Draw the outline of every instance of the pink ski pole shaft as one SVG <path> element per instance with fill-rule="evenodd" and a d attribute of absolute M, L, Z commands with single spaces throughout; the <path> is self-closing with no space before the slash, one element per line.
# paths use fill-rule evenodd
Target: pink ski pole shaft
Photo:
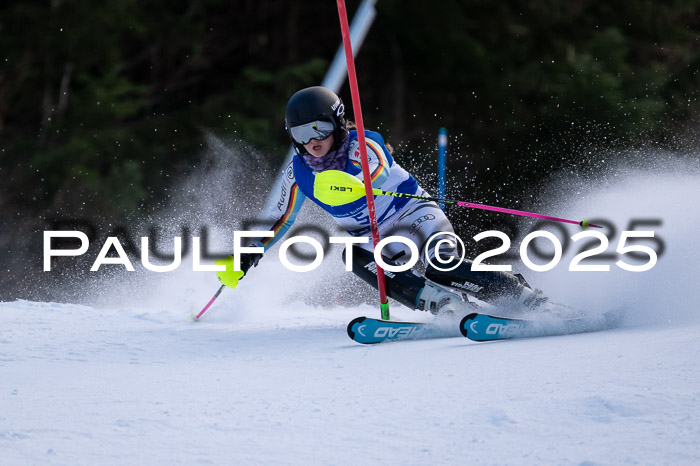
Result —
<path fill-rule="evenodd" d="M 198 322 L 199 319 L 209 308 L 218 297 L 226 286 L 227 285 L 221 285 L 221 286 L 215 294 L 210 300 L 198 314 L 194 316 L 194 320 Z"/>

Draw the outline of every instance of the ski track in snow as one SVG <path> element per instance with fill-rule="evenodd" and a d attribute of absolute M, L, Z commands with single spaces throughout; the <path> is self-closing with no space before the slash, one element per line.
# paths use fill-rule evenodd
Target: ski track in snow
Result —
<path fill-rule="evenodd" d="M 198 324 L 187 319 L 207 301 L 218 285 L 210 273 L 176 272 L 165 280 L 118 285 L 95 306 L 21 301 L 0 304 L 0 463 L 4 465 L 45 464 L 592 464 L 700 464 L 700 327 L 696 237 L 700 222 L 695 202 L 699 197 L 697 177 L 634 176 L 603 194 L 592 191 L 582 197 L 580 205 L 562 202 L 561 211 L 593 209 L 603 217 L 619 218 L 621 224 L 638 215 L 665 219 L 658 231 L 668 248 L 653 270 L 638 275 L 615 270 L 607 274 L 528 273 L 528 280 L 560 300 L 586 304 L 592 313 L 623 306 L 628 310 L 625 326 L 606 332 L 491 343 L 473 343 L 463 337 L 362 346 L 347 339 L 346 322 L 359 315 L 377 315 L 376 307 L 309 306 L 289 297 L 305 284 L 343 278 L 335 263 L 303 279 L 282 269 L 269 258 L 235 290 L 226 290 Z M 421 315 L 393 306 L 394 319 L 426 319 Z"/>

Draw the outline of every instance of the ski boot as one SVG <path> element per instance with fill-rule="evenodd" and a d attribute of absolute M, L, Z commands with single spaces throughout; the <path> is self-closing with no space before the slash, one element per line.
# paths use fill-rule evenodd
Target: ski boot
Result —
<path fill-rule="evenodd" d="M 417 300 L 416 309 L 430 312 L 434 315 L 441 317 L 452 317 L 463 316 L 470 312 L 474 312 L 474 304 L 469 302 L 464 294 L 461 296 L 445 289 L 426 280 L 424 287 L 418 296 Z"/>
<path fill-rule="evenodd" d="M 436 284 L 414 271 L 403 271 L 385 274 L 386 289 L 388 296 L 398 301 L 409 308 L 429 312 L 437 316 L 458 316 L 465 315 L 469 312 L 474 312 L 473 304 L 460 295 L 445 289 L 442 285 Z M 375 287 L 377 286 L 376 271 L 376 264 L 372 253 L 357 246 L 353 246 L 354 267 L 353 272 L 366 282 Z M 390 259 L 385 258 L 385 262 L 393 264 Z"/>

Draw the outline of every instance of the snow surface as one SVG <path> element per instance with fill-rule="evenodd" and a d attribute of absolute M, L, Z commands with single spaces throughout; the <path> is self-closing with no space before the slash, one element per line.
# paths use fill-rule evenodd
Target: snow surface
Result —
<path fill-rule="evenodd" d="M 591 334 L 480 344 L 459 338 L 362 346 L 347 339 L 343 326 L 358 313 L 372 310 L 290 308 L 277 326 L 261 315 L 259 328 L 212 320 L 195 324 L 165 314 L 146 314 L 134 310 L 108 311 L 66 304 L 19 302 L 0 305 L 3 330 L 0 339 L 0 395 L 0 450 L 3 464 L 434 464 L 447 463 L 522 464 L 698 464 L 700 433 L 698 359 L 700 352 L 700 325 L 641 327 Z"/>
<path fill-rule="evenodd" d="M 0 463 L 4 465 L 45 464 L 634 464 L 700 464 L 700 329 L 698 279 L 699 176 L 687 172 L 662 175 L 631 174 L 606 189 L 579 191 L 575 200 L 560 199 L 549 212 L 577 218 L 591 211 L 624 224 L 631 218 L 663 218 L 664 224 L 656 230 L 666 243 L 666 251 L 653 270 L 636 274 L 615 269 L 607 273 L 571 273 L 563 266 L 545 274 L 527 273 L 528 279 L 553 297 L 598 311 L 623 306 L 628 310 L 626 325 L 616 330 L 588 334 L 491 343 L 473 343 L 463 337 L 362 346 L 348 339 L 344 326 L 357 315 L 378 315 L 376 305 L 323 306 L 304 303 L 300 296 L 348 277 L 333 264 L 301 277 L 283 269 L 269 257 L 234 290 L 225 290 L 200 323 L 189 322 L 188 315 L 201 309 L 219 285 L 214 275 L 183 270 L 152 280 L 112 281 L 106 292 L 95 291 L 95 305 L 20 301 L 0 303 Z M 394 319 L 415 319 L 418 314 L 395 305 L 392 309 Z M 342 301 L 358 291 L 339 289 L 326 293 Z"/>

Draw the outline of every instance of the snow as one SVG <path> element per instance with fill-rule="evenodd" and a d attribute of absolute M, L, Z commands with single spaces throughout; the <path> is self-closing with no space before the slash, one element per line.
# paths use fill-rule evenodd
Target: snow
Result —
<path fill-rule="evenodd" d="M 354 314 L 373 310 L 323 309 L 289 306 L 287 319 L 274 328 L 238 328 L 235 322 L 206 321 L 195 324 L 166 313 L 147 314 L 134 310 L 110 311 L 75 305 L 19 301 L 0 305 L 0 393 L 3 401 L 0 416 L 0 449 L 4 464 L 379 464 L 502 463 L 633 464 L 697 464 L 700 454 L 699 378 L 700 324 L 633 327 L 600 333 L 481 344 L 458 338 L 362 346 L 348 340 L 343 327 Z"/>
<path fill-rule="evenodd" d="M 206 303 L 219 286 L 212 274 L 183 271 L 145 281 L 137 272 L 123 282 L 112 279 L 107 293 L 94 290 L 94 305 L 21 301 L 0 303 L 0 463 L 10 465 L 39 464 L 545 464 L 700 464 L 700 332 L 697 247 L 699 185 L 696 173 L 645 178 L 635 175 L 619 181 L 614 188 L 587 191 L 576 201 L 562 199 L 553 208 L 574 217 L 591 210 L 626 225 L 631 217 L 663 218 L 663 225 L 655 230 L 666 242 L 666 251 L 652 271 L 635 274 L 614 268 L 608 273 L 567 273 L 568 256 L 552 273 L 526 273 L 528 279 L 553 297 L 598 311 L 625 305 L 628 319 L 620 329 L 586 334 L 478 344 L 461 337 L 363 346 L 349 340 L 344 328 L 353 317 L 379 314 L 374 304 L 312 305 L 300 298 L 312 288 L 319 289 L 348 276 L 333 263 L 301 280 L 269 257 L 234 290 L 226 290 L 197 324 L 187 318 Z M 414 319 L 416 314 L 395 304 L 391 311 L 396 319 Z M 328 295 L 349 299 L 356 290 L 328 290 Z"/>

